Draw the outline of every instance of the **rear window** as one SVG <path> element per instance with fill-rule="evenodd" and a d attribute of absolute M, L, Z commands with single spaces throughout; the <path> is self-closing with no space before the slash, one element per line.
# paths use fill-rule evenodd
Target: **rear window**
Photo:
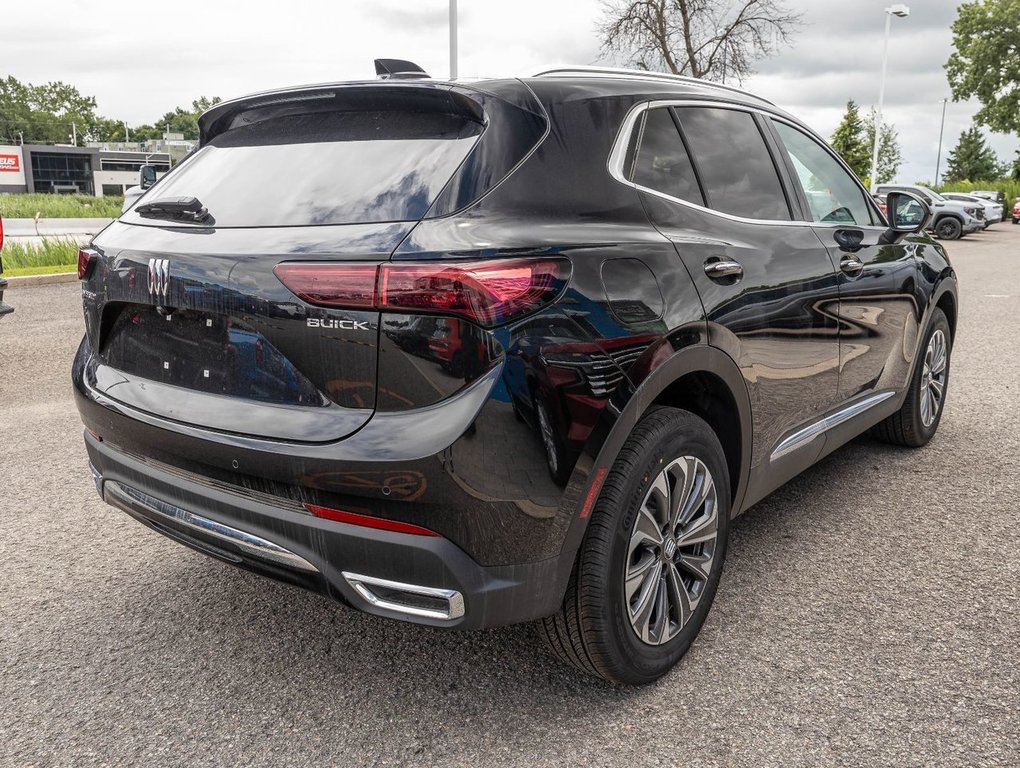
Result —
<path fill-rule="evenodd" d="M 634 168 L 633 180 L 636 184 L 700 205 L 705 205 L 691 162 L 669 110 L 665 107 L 648 111 L 638 147 Z"/>
<path fill-rule="evenodd" d="M 218 227 L 295 226 L 420 220 L 477 141 L 483 126 L 462 116 L 443 113 L 383 110 L 350 112 L 333 111 L 277 117 L 220 134 L 147 193 L 143 202 L 181 196 L 198 198 Z M 134 222 L 161 225 L 166 222 L 129 215 Z"/>

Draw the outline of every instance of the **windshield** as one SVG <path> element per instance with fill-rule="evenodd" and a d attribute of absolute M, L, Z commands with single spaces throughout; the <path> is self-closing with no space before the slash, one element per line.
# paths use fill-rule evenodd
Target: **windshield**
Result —
<path fill-rule="evenodd" d="M 145 199 L 146 203 L 174 197 L 198 198 L 211 216 L 210 227 L 296 226 L 419 220 L 476 143 L 483 126 L 462 116 L 438 112 L 380 110 L 349 112 L 328 111 L 278 117 L 222 133 L 161 181 Z M 125 217 L 133 223 L 157 223 L 130 212 Z"/>

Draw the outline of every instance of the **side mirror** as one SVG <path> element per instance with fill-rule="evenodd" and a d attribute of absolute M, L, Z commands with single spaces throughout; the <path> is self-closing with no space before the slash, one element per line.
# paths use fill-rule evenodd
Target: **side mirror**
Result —
<path fill-rule="evenodd" d="M 889 227 L 880 238 L 880 244 L 891 244 L 897 242 L 902 236 L 919 232 L 925 229 L 931 217 L 931 209 L 920 197 L 906 191 L 894 191 L 888 193 L 886 198 L 887 216 Z"/>
<path fill-rule="evenodd" d="M 157 179 L 155 166 L 151 165 L 144 165 L 140 167 L 139 176 L 139 186 L 144 190 L 149 188 L 155 184 Z"/>

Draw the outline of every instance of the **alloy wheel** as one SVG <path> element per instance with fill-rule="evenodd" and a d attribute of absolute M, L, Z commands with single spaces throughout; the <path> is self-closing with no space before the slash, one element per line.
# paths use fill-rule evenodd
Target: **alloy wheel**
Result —
<path fill-rule="evenodd" d="M 718 537 L 718 498 L 714 480 L 706 465 L 697 457 L 685 456 L 673 461 L 660 471 L 642 501 L 632 529 L 624 578 L 624 595 L 631 626 L 642 641 L 650 645 L 661 645 L 673 639 L 691 618 L 705 591 L 713 568 Z"/>
<path fill-rule="evenodd" d="M 922 422 L 925 428 L 930 428 L 939 414 L 945 391 L 948 354 L 948 347 L 945 333 L 940 329 L 933 333 L 928 343 L 923 363 L 920 397 L 920 413 Z"/>

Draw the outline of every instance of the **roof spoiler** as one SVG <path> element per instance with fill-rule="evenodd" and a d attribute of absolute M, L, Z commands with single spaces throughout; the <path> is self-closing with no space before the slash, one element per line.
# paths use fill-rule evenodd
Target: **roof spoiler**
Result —
<path fill-rule="evenodd" d="M 394 59 L 374 59 L 375 71 L 378 79 L 412 79 L 429 78 L 429 75 L 421 67 L 414 63 L 406 60 Z"/>

